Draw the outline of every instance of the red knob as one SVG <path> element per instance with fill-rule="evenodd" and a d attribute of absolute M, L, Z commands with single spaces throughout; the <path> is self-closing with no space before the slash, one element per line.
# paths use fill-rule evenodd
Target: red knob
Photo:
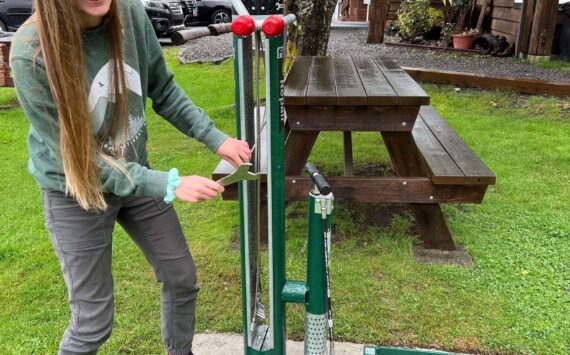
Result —
<path fill-rule="evenodd" d="M 283 32 L 285 27 L 285 23 L 282 17 L 277 15 L 274 15 L 270 16 L 263 22 L 262 27 L 262 31 L 263 31 L 265 35 L 270 37 L 279 35 Z"/>
<path fill-rule="evenodd" d="M 246 15 L 242 15 L 233 21 L 231 25 L 231 29 L 234 34 L 240 36 L 247 36 L 255 31 L 255 20 L 251 17 Z"/>

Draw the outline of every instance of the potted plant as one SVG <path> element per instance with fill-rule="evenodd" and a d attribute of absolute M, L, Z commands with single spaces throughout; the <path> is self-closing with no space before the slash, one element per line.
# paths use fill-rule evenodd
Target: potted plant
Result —
<path fill-rule="evenodd" d="M 460 33 L 450 34 L 453 42 L 453 47 L 456 49 L 470 49 L 472 46 L 474 40 L 479 34 L 476 29 L 468 29 Z"/>

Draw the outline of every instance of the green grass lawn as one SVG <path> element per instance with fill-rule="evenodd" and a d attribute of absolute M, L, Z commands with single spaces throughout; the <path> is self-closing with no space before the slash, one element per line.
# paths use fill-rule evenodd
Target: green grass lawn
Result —
<path fill-rule="evenodd" d="M 541 68 L 548 69 L 552 69 L 559 70 L 565 72 L 570 72 L 570 63 L 566 61 L 560 60 L 552 60 L 548 61 L 540 61 L 535 65 Z"/>
<path fill-rule="evenodd" d="M 417 237 L 409 232 L 413 224 L 407 212 L 396 214 L 387 224 L 377 225 L 368 216 L 372 210 L 386 207 L 336 203 L 332 263 L 332 277 L 336 335 L 338 340 L 377 344 L 426 347 L 469 352 L 509 354 L 565 354 L 570 353 L 570 116 L 568 103 L 557 99 L 500 92 L 467 90 L 456 93 L 452 87 L 425 85 L 435 107 L 497 176 L 497 186 L 490 187 L 482 205 L 449 205 L 444 207 L 454 239 L 465 246 L 476 262 L 473 268 L 417 264 L 413 259 L 410 245 Z M 0 211 L 0 354 L 54 354 L 68 318 L 65 286 L 44 225 L 39 189 L 26 171 L 27 157 L 26 144 L 27 120 L 16 104 L 14 89 L 0 89 Z M 235 248 L 238 225 L 238 203 L 218 200 L 198 205 L 175 203 L 197 265 L 201 289 L 197 319 L 197 331 L 241 332 L 239 251 Z M 118 226 L 113 246 L 116 305 L 115 332 L 100 354 L 160 354 L 161 348 L 159 325 L 159 286 L 141 253 Z M 221 129 L 231 134 L 235 131 L 233 104 L 233 62 L 217 65 L 179 65 L 170 51 L 168 63 L 191 98 L 207 111 Z M 183 173 L 209 176 L 219 160 L 203 146 L 186 138 L 149 110 L 148 114 L 150 163 L 157 169 L 176 167 Z M 305 264 L 305 230 L 304 203 L 290 204 L 287 213 L 287 257 L 288 279 L 303 279 Z M 331 174 L 342 172 L 342 139 L 340 134 L 328 133 L 320 137 L 311 160 Z M 386 162 L 387 155 L 377 134 L 358 133 L 354 139 L 356 167 Z M 288 335 L 299 340 L 303 335 L 303 309 L 291 304 L 288 308 Z"/>

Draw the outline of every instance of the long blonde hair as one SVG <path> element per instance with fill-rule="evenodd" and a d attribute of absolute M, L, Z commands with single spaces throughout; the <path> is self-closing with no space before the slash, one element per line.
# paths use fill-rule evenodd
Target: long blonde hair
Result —
<path fill-rule="evenodd" d="M 66 193 L 74 197 L 82 208 L 89 210 L 106 210 L 107 205 L 103 194 L 97 156 L 129 176 L 125 170 L 102 151 L 94 136 L 89 112 L 85 60 L 83 53 L 83 40 L 80 22 L 80 9 L 77 0 L 35 0 L 34 21 L 37 27 L 41 53 L 45 66 L 50 89 L 57 109 L 60 129 L 60 147 L 66 182 Z M 128 109 L 126 83 L 121 42 L 123 31 L 118 0 L 113 0 L 108 15 L 108 28 L 110 48 L 110 57 L 112 64 L 112 83 L 115 95 L 115 109 L 112 116 L 111 133 L 115 126 L 124 130 L 128 129 Z M 118 152 L 117 157 L 123 157 L 124 152 Z"/>

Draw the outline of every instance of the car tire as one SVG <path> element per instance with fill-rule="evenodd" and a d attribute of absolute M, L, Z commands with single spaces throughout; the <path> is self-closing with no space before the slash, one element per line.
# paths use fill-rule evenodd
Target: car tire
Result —
<path fill-rule="evenodd" d="M 210 19 L 212 24 L 226 23 L 230 23 L 232 18 L 231 17 L 231 13 L 227 10 L 221 9 L 215 10 L 212 14 Z"/>
<path fill-rule="evenodd" d="M 0 31 L 5 32 L 7 32 L 7 28 L 3 21 L 1 19 L 0 22 Z"/>

